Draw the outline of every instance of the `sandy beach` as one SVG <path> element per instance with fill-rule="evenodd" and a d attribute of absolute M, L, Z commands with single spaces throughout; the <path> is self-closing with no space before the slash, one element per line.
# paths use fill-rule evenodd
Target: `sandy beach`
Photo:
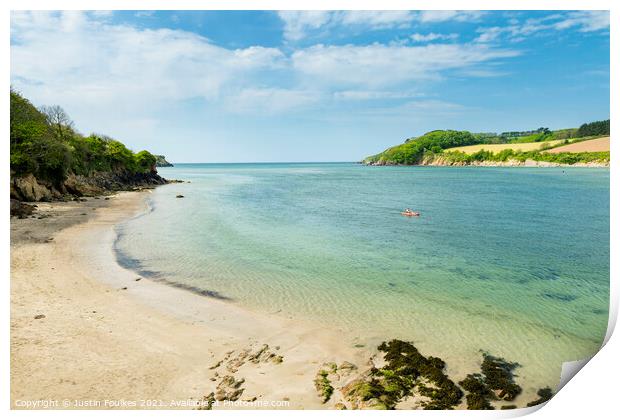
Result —
<path fill-rule="evenodd" d="M 217 399 L 237 401 L 225 403 L 216 402 L 213 408 L 322 408 L 334 406 L 341 401 L 336 394 L 326 405 L 322 404 L 313 383 L 317 371 L 324 362 L 350 362 L 365 371 L 373 349 L 355 347 L 344 331 L 328 331 L 287 319 L 253 313 L 231 304 L 151 281 L 119 266 L 113 253 L 114 225 L 120 221 L 144 211 L 145 192 L 120 193 L 108 200 L 89 199 L 85 202 L 39 204 L 36 218 L 11 221 L 11 408 L 47 408 L 106 408 L 185 408 L 213 392 Z M 350 370 L 338 376 L 343 383 L 358 370 Z"/>

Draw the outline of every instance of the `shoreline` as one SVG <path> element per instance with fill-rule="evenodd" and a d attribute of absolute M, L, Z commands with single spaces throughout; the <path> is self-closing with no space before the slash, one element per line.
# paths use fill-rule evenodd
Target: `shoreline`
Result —
<path fill-rule="evenodd" d="M 543 161 L 526 160 L 522 162 L 517 160 L 499 161 L 486 161 L 458 162 L 446 161 L 443 159 L 437 159 L 413 165 L 395 164 L 361 163 L 367 166 L 401 166 L 414 167 L 418 166 L 423 167 L 463 167 L 467 166 L 476 167 L 514 167 L 537 168 L 610 168 L 610 163 L 591 162 L 585 163 L 565 164 Z"/>
<path fill-rule="evenodd" d="M 41 398 L 99 400 L 114 399 L 178 401 L 189 399 L 194 402 L 220 391 L 247 406 L 219 406 L 215 408 L 257 408 L 256 401 L 279 401 L 288 405 L 275 408 L 308 409 L 339 408 L 345 401 L 340 392 L 335 392 L 329 403 L 323 404 L 314 385 L 317 373 L 328 363 L 352 363 L 357 369 L 330 379 L 338 390 L 374 366 L 382 366 L 377 348 L 378 342 L 359 344 L 359 339 L 343 329 L 246 309 L 234 302 L 174 284 L 164 279 L 148 278 L 119 263 L 114 247 L 117 224 L 147 212 L 146 199 L 151 191 L 118 193 L 106 201 L 93 199 L 76 203 L 48 203 L 39 206 L 40 212 L 55 208 L 61 217 L 32 221 L 44 225 L 58 223 L 57 230 L 33 241 L 19 241 L 22 230 L 11 243 L 11 363 L 11 407 L 18 408 L 15 401 Z M 478 361 L 460 356 L 448 360 L 447 372 L 457 380 L 466 372 L 476 371 Z M 522 383 L 525 392 L 516 399 L 520 406 L 533 399 L 535 391 L 528 383 Z M 397 406 L 404 409 L 420 408 L 420 399 L 410 398 Z M 12 234 L 31 221 L 26 220 L 12 222 Z M 234 378 L 231 386 L 220 386 L 226 376 Z M 464 397 L 457 409 L 467 408 Z M 176 407 L 139 407 L 135 408 L 176 408 Z M 45 318 L 33 319 L 41 313 Z M 102 408 L 78 406 L 73 408 Z"/>
<path fill-rule="evenodd" d="M 196 401 L 214 391 L 233 392 L 220 384 L 227 375 L 243 381 L 243 391 L 237 400 L 248 404 L 247 408 L 256 408 L 257 401 L 280 402 L 282 408 L 301 409 L 333 407 L 339 400 L 335 398 L 326 405 L 321 402 L 313 383 L 316 372 L 324 362 L 351 362 L 364 371 L 369 358 L 376 352 L 369 348 L 357 348 L 352 341 L 346 346 L 345 331 L 331 331 L 298 321 L 255 313 L 235 305 L 143 278 L 117 264 L 112 247 L 115 236 L 114 225 L 143 209 L 145 191 L 115 194 L 104 206 L 94 207 L 93 214 L 68 226 L 63 226 L 49 238 L 32 241 L 19 241 L 12 233 L 11 256 L 11 408 L 20 408 L 18 401 L 47 399 L 58 400 L 127 400 Z M 43 207 L 58 210 L 68 206 L 52 203 Z M 81 204 L 72 203 L 71 207 L 78 212 Z M 171 406 L 144 407 L 135 408 L 176 408 Z M 264 355 L 251 359 L 262 350 Z M 77 406 L 73 408 L 99 408 Z"/>

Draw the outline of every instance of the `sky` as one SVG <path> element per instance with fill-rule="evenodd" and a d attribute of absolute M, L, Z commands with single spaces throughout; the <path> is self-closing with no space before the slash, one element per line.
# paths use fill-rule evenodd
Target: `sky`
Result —
<path fill-rule="evenodd" d="M 451 129 L 487 132 L 576 127 L 585 122 L 609 118 L 609 14 L 605 11 L 197 11 L 146 11 L 34 12 L 11 12 L 11 85 L 38 106 L 58 104 L 66 110 L 82 134 L 105 134 L 122 141 L 135 151 L 146 149 L 176 162 L 301 162 L 356 161 L 410 138 L 435 129 Z"/>

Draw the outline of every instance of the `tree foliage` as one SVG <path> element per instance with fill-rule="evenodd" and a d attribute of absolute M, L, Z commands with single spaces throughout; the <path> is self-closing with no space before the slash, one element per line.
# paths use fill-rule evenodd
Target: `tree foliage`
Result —
<path fill-rule="evenodd" d="M 85 137 L 75 131 L 73 123 L 65 111 L 59 106 L 46 106 L 38 109 L 19 93 L 11 89 L 10 96 L 10 162 L 12 174 L 19 176 L 31 173 L 39 179 L 55 183 L 62 182 L 69 173 L 79 175 L 90 176 L 97 172 L 122 171 L 133 173 L 154 171 L 156 157 L 146 150 L 135 154 L 122 143 L 106 136 L 92 134 Z"/>
<path fill-rule="evenodd" d="M 476 144 L 480 139 L 467 131 L 441 130 L 436 130 L 405 142 L 405 143 L 388 149 L 377 155 L 366 158 L 364 163 L 401 164 L 409 165 L 419 163 L 427 151 L 435 153 L 440 153 L 443 149 L 460 146 Z"/>
<path fill-rule="evenodd" d="M 605 135 L 610 135 L 610 120 L 597 121 L 593 122 L 584 124 L 579 127 L 578 132 L 578 137 L 594 136 Z"/>

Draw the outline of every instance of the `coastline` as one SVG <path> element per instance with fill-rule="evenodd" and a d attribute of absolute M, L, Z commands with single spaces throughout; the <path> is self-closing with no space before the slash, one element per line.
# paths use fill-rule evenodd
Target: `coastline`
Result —
<path fill-rule="evenodd" d="M 217 394 L 237 400 L 227 405 L 221 404 L 214 408 L 270 408 L 313 409 L 340 408 L 345 401 L 341 392 L 335 392 L 325 405 L 314 386 L 318 372 L 329 363 L 356 365 L 357 369 L 329 376 L 338 391 L 374 366 L 382 366 L 376 342 L 360 344 L 348 331 L 273 314 L 259 313 L 199 291 L 177 287 L 159 279 L 150 279 L 120 265 L 114 250 L 117 224 L 147 211 L 146 200 L 151 191 L 119 193 L 105 200 L 91 198 L 83 202 L 39 204 L 39 213 L 55 212 L 61 217 L 12 221 L 11 270 L 11 408 L 21 408 L 16 401 L 45 399 L 100 401 L 106 400 L 157 401 L 159 405 L 134 408 L 193 408 L 191 404 Z M 448 360 L 447 372 L 456 380 L 480 368 L 476 355 L 455 354 Z M 524 392 L 516 400 L 520 407 L 534 399 L 536 390 L 524 375 Z M 404 409 L 421 408 L 420 398 L 408 398 L 396 406 Z M 25 240 L 35 230 L 28 228 L 28 222 L 51 227 L 39 236 Z M 170 401 L 191 401 L 190 405 L 170 406 Z M 75 405 L 68 408 L 117 408 Z M 282 406 L 257 405 L 274 401 Z M 464 397 L 457 409 L 467 408 Z"/>
<path fill-rule="evenodd" d="M 236 404 L 229 408 L 261 408 L 260 402 L 282 404 L 262 407 L 301 409 L 332 407 L 340 401 L 335 397 L 327 404 L 322 403 L 313 384 L 317 371 L 324 362 L 351 362 L 364 371 L 374 349 L 355 347 L 353 341 L 347 342 L 345 331 L 330 331 L 297 321 L 251 312 L 230 303 L 192 293 L 144 278 L 137 281 L 136 273 L 118 266 L 113 251 L 114 225 L 143 211 L 145 192 L 119 193 L 100 206 L 93 206 L 93 200 L 83 203 L 55 203 L 45 205 L 42 211 L 73 212 L 82 217 L 82 206 L 90 204 L 92 213 L 56 232 L 45 232 L 45 236 L 31 241 L 20 241 L 12 222 L 11 265 L 11 408 L 25 408 L 22 401 L 35 400 L 103 401 L 107 400 L 160 401 L 152 406 L 139 406 L 134 408 L 171 408 L 169 401 L 196 401 L 219 389 L 226 395 L 243 388 Z M 244 381 L 242 386 L 220 386 L 227 375 Z M 116 408 L 110 407 L 72 405 L 67 408 Z"/>
<path fill-rule="evenodd" d="M 532 168 L 537 167 L 541 168 L 552 167 L 563 167 L 574 168 L 578 167 L 583 168 L 610 168 L 610 162 L 595 162 L 568 164 L 562 164 L 553 162 L 541 161 L 537 161 L 529 159 L 524 161 L 513 160 L 501 161 L 480 161 L 464 162 L 450 161 L 442 158 L 437 159 L 433 158 L 433 159 L 424 160 L 420 163 L 416 165 L 405 165 L 385 163 L 362 163 L 369 166 L 445 166 L 443 167 L 454 166 L 462 167 L 464 166 L 487 167 L 523 167 Z"/>

